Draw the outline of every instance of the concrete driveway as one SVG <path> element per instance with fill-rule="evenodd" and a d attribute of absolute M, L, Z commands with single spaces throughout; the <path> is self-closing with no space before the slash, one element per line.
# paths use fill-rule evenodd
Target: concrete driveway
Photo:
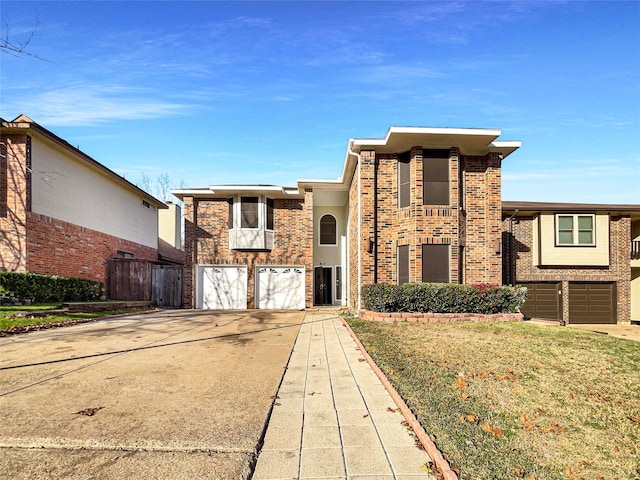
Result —
<path fill-rule="evenodd" d="M 134 316 L 11 337 L 0 338 L 0 478 L 23 479 L 53 478 L 80 479 L 152 478 L 191 479 L 205 478 L 238 479 L 248 477 L 272 402 L 305 312 L 238 311 L 234 312 L 191 311 L 181 310 Z"/>

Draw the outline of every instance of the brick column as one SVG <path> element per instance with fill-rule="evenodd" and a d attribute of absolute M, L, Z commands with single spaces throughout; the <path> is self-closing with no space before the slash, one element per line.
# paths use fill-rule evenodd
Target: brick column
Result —
<path fill-rule="evenodd" d="M 196 215 L 197 201 L 192 197 L 183 197 L 185 228 L 185 239 L 184 244 L 185 254 L 185 264 L 183 282 L 183 308 L 195 308 L 195 299 L 194 295 L 195 279 L 195 265 L 197 262 L 197 242 L 196 233 L 197 219 Z"/>

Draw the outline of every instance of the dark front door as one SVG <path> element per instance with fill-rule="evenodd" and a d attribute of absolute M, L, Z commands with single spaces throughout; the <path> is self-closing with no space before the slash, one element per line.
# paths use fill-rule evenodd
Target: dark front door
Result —
<path fill-rule="evenodd" d="M 331 286 L 332 269 L 329 267 L 315 267 L 314 272 L 314 305 L 332 305 Z"/>

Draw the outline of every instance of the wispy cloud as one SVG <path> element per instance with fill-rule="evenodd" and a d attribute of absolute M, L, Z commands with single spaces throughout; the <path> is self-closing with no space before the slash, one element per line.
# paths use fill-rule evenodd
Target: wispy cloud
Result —
<path fill-rule="evenodd" d="M 33 118 L 37 118 L 39 123 L 50 126 L 88 126 L 116 120 L 133 120 L 148 119 L 171 116 L 185 115 L 194 105 L 166 100 L 154 99 L 154 93 L 141 89 L 113 85 L 77 84 L 56 89 L 47 90 L 4 102 L 3 108 L 12 111 L 28 112 Z"/>

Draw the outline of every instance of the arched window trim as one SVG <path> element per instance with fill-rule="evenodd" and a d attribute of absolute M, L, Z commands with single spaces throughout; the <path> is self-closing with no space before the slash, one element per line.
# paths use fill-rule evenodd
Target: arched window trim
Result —
<path fill-rule="evenodd" d="M 320 217 L 318 225 L 318 244 L 322 246 L 338 246 L 338 221 L 334 214 L 329 213 L 325 213 Z M 335 225 L 335 229 L 333 241 L 332 243 L 324 243 L 322 240 L 323 235 L 322 234 L 322 220 L 326 217 L 330 217 L 334 219 Z"/>

